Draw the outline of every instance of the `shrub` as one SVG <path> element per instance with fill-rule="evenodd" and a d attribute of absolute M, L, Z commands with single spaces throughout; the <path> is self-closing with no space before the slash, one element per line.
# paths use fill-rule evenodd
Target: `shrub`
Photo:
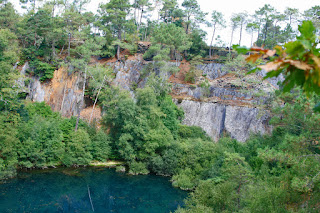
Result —
<path fill-rule="evenodd" d="M 129 174 L 135 175 L 144 174 L 148 174 L 149 172 L 147 168 L 145 163 L 141 162 L 138 162 L 134 161 L 130 163 L 129 164 Z"/>
<path fill-rule="evenodd" d="M 40 81 L 42 82 L 48 79 L 52 79 L 55 71 L 56 67 L 52 65 L 45 62 L 43 62 L 37 59 L 30 61 L 30 68 L 33 69 L 33 74 L 39 77 L 40 77 Z"/>

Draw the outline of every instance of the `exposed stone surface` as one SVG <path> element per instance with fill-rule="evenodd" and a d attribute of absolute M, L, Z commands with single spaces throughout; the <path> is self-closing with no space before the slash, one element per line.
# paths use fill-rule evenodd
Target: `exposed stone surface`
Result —
<path fill-rule="evenodd" d="M 45 91 L 44 86 L 43 88 L 39 79 L 39 77 L 34 76 L 32 77 L 31 78 L 30 83 L 28 87 L 29 92 L 27 98 L 33 101 L 37 102 L 41 102 L 45 101 Z M 46 100 L 46 102 L 48 101 L 50 100 Z"/>
<path fill-rule="evenodd" d="M 64 116 L 69 117 L 78 115 L 81 106 L 86 107 L 82 103 L 84 100 L 82 94 L 82 90 L 84 81 L 82 75 L 79 73 L 72 75 L 68 75 L 67 71 L 61 68 L 61 69 L 55 71 L 53 79 L 50 81 L 42 83 L 39 81 L 39 77 L 32 76 L 30 82 L 28 86 L 28 92 L 27 99 L 30 99 L 31 101 L 40 102 L 45 101 L 54 111 L 58 111 Z"/>
<path fill-rule="evenodd" d="M 20 71 L 20 75 L 18 79 L 17 81 L 16 79 L 16 84 L 18 88 L 19 88 L 21 92 L 23 92 L 27 93 L 28 91 L 25 86 L 25 82 L 26 78 L 25 76 L 26 74 L 26 70 L 30 69 L 29 68 L 29 65 L 27 61 L 22 67 Z M 18 65 L 19 62 L 17 62 L 14 66 L 13 68 L 14 70 L 17 69 Z"/>
<path fill-rule="evenodd" d="M 216 141 L 225 133 L 240 141 L 246 141 L 251 133 L 259 133 L 264 134 L 270 132 L 271 128 L 268 124 L 269 115 L 268 112 L 257 108 L 268 101 L 268 93 L 275 89 L 277 79 L 271 82 L 261 82 L 262 77 L 265 73 L 252 77 L 239 78 L 222 71 L 222 64 L 212 64 L 200 65 L 197 68 L 203 70 L 204 77 L 200 77 L 200 83 L 206 77 L 209 83 L 207 88 L 194 84 L 186 84 L 177 82 L 173 82 L 172 96 L 177 99 L 176 104 L 184 109 L 185 113 L 185 118 L 183 123 L 187 125 L 193 125 L 201 127 Z M 29 100 L 40 102 L 44 101 L 50 105 L 54 111 L 59 111 L 62 115 L 67 117 L 78 114 L 82 102 L 84 101 L 82 95 L 82 89 L 84 81 L 83 76 L 77 72 L 70 75 L 64 69 L 60 69 L 54 72 L 54 78 L 50 81 L 41 83 L 38 77 L 32 77 L 27 91 Z M 116 76 L 112 83 L 131 92 L 133 97 L 133 87 L 144 88 L 147 79 L 141 72 L 149 62 L 140 59 L 138 60 L 128 60 L 125 62 L 110 62 L 106 64 L 112 67 Z M 166 73 L 156 70 L 156 74 L 162 76 L 165 80 L 170 77 L 171 73 Z M 258 97 L 254 93 L 255 89 L 257 91 L 264 91 L 266 95 Z M 180 66 L 181 63 L 169 62 L 167 66 Z M 20 73 L 24 75 L 27 68 L 27 64 Z M 91 116 L 91 106 L 87 110 Z M 89 107 L 82 104 L 83 108 Z M 93 116 L 97 119 L 100 116 Z M 81 117 L 85 117 L 84 112 Z"/>
<path fill-rule="evenodd" d="M 116 78 L 113 81 L 114 84 L 119 86 L 124 89 L 130 91 L 132 90 L 132 84 L 136 84 L 137 85 L 140 81 L 140 72 L 143 68 L 145 65 L 145 63 L 141 61 L 134 61 L 128 60 L 124 63 L 122 62 L 118 62 L 108 63 L 109 66 L 111 66 L 116 74 Z"/>
<path fill-rule="evenodd" d="M 267 81 L 277 89 L 279 89 L 279 87 L 278 82 L 282 82 L 284 81 L 284 77 L 283 74 L 281 74 L 277 77 L 273 77 L 268 79 Z M 257 75 L 262 76 L 260 77 L 265 77 L 267 72 L 264 70 L 262 70 L 258 72 Z"/>
<path fill-rule="evenodd" d="M 121 62 L 117 62 L 107 63 L 109 66 L 113 68 L 114 72 L 115 74 L 116 72 L 116 77 L 113 81 L 114 84 L 121 87 L 122 88 L 131 92 L 132 92 L 132 86 L 134 85 L 138 87 L 139 88 L 143 88 L 145 85 L 147 78 L 148 77 L 141 76 L 142 71 L 145 67 L 148 64 L 153 62 L 149 62 L 141 60 L 131 61 L 133 60 L 127 60 L 125 63 Z M 157 69 L 155 70 L 156 74 L 161 76 L 165 79 L 168 79 L 170 77 L 171 73 L 165 72 L 161 72 Z M 180 66 L 180 63 L 170 62 L 168 62 L 166 66 Z"/>
<path fill-rule="evenodd" d="M 204 75 L 211 80 L 221 77 L 227 74 L 227 72 L 222 70 L 223 66 L 222 64 L 216 63 L 207 63 L 209 64 L 198 65 L 197 68 L 201 70 L 202 70 Z"/>
<path fill-rule="evenodd" d="M 229 106 L 220 104 L 212 103 L 200 102 L 189 100 L 182 100 L 181 104 L 176 102 L 178 106 L 182 107 L 185 112 L 185 118 L 182 122 L 186 125 L 193 126 L 198 126 L 202 128 L 206 133 L 216 141 L 217 141 L 224 132 L 228 133 L 231 137 L 243 142 L 247 140 L 251 133 L 258 133 L 262 134 L 269 133 L 272 127 L 268 126 L 269 114 L 265 111 L 256 108 L 252 108 L 235 106 Z"/>

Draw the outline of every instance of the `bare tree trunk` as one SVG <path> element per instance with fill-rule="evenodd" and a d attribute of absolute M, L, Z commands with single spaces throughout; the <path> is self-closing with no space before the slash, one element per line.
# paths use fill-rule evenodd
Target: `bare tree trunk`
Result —
<path fill-rule="evenodd" d="M 137 24 L 136 11 L 136 6 L 134 6 L 134 16 L 135 24 Z M 136 5 L 136 0 L 134 1 L 134 5 Z"/>
<path fill-rule="evenodd" d="M 147 26 L 145 30 L 144 41 L 146 41 L 147 33 L 147 28 L 148 30 Z"/>
<path fill-rule="evenodd" d="M 64 49 L 64 45 L 65 46 L 64 44 L 59 54 L 60 55 L 61 55 Z"/>
<path fill-rule="evenodd" d="M 119 62 L 120 60 L 120 45 L 118 45 L 117 48 L 117 58 Z M 121 41 L 121 32 L 119 29 L 118 36 L 119 41 Z"/>
<path fill-rule="evenodd" d="M 85 88 L 86 82 L 86 72 L 87 68 L 85 68 L 84 82 L 83 84 L 82 99 L 81 103 L 79 105 L 78 111 L 78 115 L 76 123 L 75 130 L 76 131 L 78 130 L 78 126 L 80 118 L 80 116 L 81 108 L 83 107 L 84 99 Z"/>
<path fill-rule="evenodd" d="M 292 16 L 290 14 L 289 19 L 289 26 L 291 27 L 292 20 Z"/>
<path fill-rule="evenodd" d="M 88 193 L 91 205 L 93 213 L 95 211 L 94 208 L 91 197 L 90 192 L 89 186 L 87 186 L 88 189 Z"/>
<path fill-rule="evenodd" d="M 56 1 L 53 2 L 52 13 L 52 17 L 54 17 L 55 8 L 56 2 Z"/>
<path fill-rule="evenodd" d="M 56 57 L 56 53 L 55 44 L 56 43 L 52 42 L 52 54 L 54 59 Z"/>
<path fill-rule="evenodd" d="M 253 45 L 253 37 L 254 31 L 252 29 L 251 40 L 251 48 Z"/>
<path fill-rule="evenodd" d="M 266 21 L 265 29 L 264 36 L 264 40 L 263 44 L 265 45 L 265 44 L 267 37 L 268 26 L 266 25 L 268 25 L 268 21 Z"/>
<path fill-rule="evenodd" d="M 99 89 L 96 97 L 95 100 L 92 110 L 89 120 L 89 123 L 91 123 L 92 118 L 96 103 L 97 103 L 98 97 L 102 88 L 104 84 L 105 78 L 106 77 L 105 75 L 102 83 Z"/>
<path fill-rule="evenodd" d="M 261 19 L 259 23 L 258 33 L 258 37 L 257 41 L 259 39 L 260 35 L 260 31 L 261 23 Z"/>
<path fill-rule="evenodd" d="M 231 39 L 229 47 L 229 55 L 231 52 L 231 44 L 232 46 L 233 37 L 234 29 L 232 29 Z"/>
<path fill-rule="evenodd" d="M 140 14 L 140 10 L 137 9 L 136 20 L 135 19 L 137 27 L 137 32 L 139 29 L 139 20 Z"/>
<path fill-rule="evenodd" d="M 187 36 L 189 32 L 189 27 L 190 23 L 189 20 L 190 22 L 190 17 L 191 16 L 187 15 L 187 19 L 186 32 Z"/>
<path fill-rule="evenodd" d="M 209 58 L 211 58 L 212 54 L 212 46 L 214 38 L 216 27 L 215 28 L 216 24 L 214 24 L 214 29 L 211 41 L 209 51 Z"/>
<path fill-rule="evenodd" d="M 240 31 L 240 36 L 239 43 L 239 47 L 241 45 L 242 33 L 243 24 L 241 24 Z"/>
<path fill-rule="evenodd" d="M 143 9 L 143 5 L 141 9 L 140 20 L 138 28 L 138 32 L 141 26 L 143 14 L 144 10 Z"/>
<path fill-rule="evenodd" d="M 71 34 L 69 31 L 69 35 L 68 46 L 68 55 L 70 58 L 70 54 L 71 40 Z"/>

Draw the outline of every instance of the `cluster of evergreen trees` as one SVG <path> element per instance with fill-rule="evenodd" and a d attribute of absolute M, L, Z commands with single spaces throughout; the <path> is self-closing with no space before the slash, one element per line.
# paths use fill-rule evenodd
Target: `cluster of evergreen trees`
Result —
<path fill-rule="evenodd" d="M 17 14 L 12 4 L 7 0 L 1 0 L 0 5 L 0 28 L 10 29 L 17 37 L 23 47 L 22 54 L 24 59 L 33 61 L 40 58 L 44 61 L 54 65 L 57 61 L 60 54 L 65 53 L 69 56 L 81 58 L 82 54 L 72 48 L 81 45 L 86 41 L 95 37 L 103 37 L 103 41 L 94 41 L 102 46 L 99 55 L 110 57 L 117 55 L 119 60 L 121 48 L 131 49 L 134 53 L 137 41 L 151 41 L 154 37 L 154 42 L 176 47 L 173 43 L 179 43 L 179 53 L 186 51 L 185 54 L 205 56 L 209 53 L 203 51 L 208 48 L 204 41 L 206 33 L 201 29 L 200 24 L 213 27 L 213 33 L 210 48 L 216 36 L 216 29 L 226 27 L 226 22 L 222 13 L 213 10 L 211 14 L 204 13 L 196 0 L 184 0 L 180 6 L 177 1 L 161 0 L 163 1 L 136 0 L 131 3 L 129 0 L 112 0 L 107 3 L 101 3 L 96 14 L 85 10 L 90 1 L 86 0 L 36 0 L 32 1 L 20 0 L 22 7 L 26 13 L 22 15 Z M 259 46 L 264 45 L 270 48 L 280 43 L 284 43 L 294 38 L 297 31 L 297 24 L 306 19 L 311 20 L 318 26 L 319 7 L 315 6 L 301 14 L 298 9 L 288 8 L 282 13 L 278 12 L 272 5 L 265 5 L 250 16 L 245 12 L 235 13 L 227 23 L 232 29 L 230 47 L 233 43 L 233 33 L 238 28 L 240 32 L 240 45 L 243 29 L 253 34 L 257 31 L 258 39 L 255 43 Z M 168 29 L 160 32 L 165 27 L 160 24 L 168 25 Z M 159 40 L 158 36 L 164 36 L 166 40 Z M 173 51 L 170 58 L 174 58 Z"/>

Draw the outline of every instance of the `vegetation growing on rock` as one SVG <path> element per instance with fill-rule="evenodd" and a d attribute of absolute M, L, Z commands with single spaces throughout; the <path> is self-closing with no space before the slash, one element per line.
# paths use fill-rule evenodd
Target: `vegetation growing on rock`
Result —
<path fill-rule="evenodd" d="M 317 33 L 320 19 L 312 17 L 320 8 L 315 7 L 305 11 L 305 18 L 311 20 L 299 26 L 300 34 L 294 42 L 287 42 L 295 36 L 292 25 L 298 16 L 295 9 L 290 8 L 286 10 L 288 21 L 270 5 L 266 5 L 255 12 L 255 20 L 246 25 L 246 29 L 259 34 L 256 44 L 272 48 L 276 43 L 285 47 L 277 46 L 276 51 L 254 48 L 271 60 L 264 68 L 268 70 L 267 78 L 285 73 L 284 90 L 289 93 L 279 93 L 266 102 L 271 111 L 273 128 L 271 135 L 252 135 L 246 143 L 241 143 L 227 136 L 223 137 L 216 143 L 199 127 L 182 125 L 184 113 L 174 102 L 169 94 L 171 86 L 162 75 L 166 73 L 193 84 L 193 89 L 201 88 L 203 93 L 199 99 L 209 98 L 212 84 L 225 84 L 215 77 L 211 79 L 197 69 L 209 50 L 208 62 L 213 60 L 211 48 L 205 45 L 204 38 L 205 34 L 198 25 L 205 23 L 205 16 L 196 0 L 184 0 L 180 9 L 176 1 L 162 1 L 159 21 L 148 20 L 144 22 L 146 10 L 152 8 L 149 1 L 137 1 L 132 5 L 126 0 L 114 0 L 100 5 L 98 14 L 83 11 L 87 0 L 77 1 L 45 1 L 40 8 L 37 1 L 22 1 L 28 11 L 22 15 L 17 14 L 10 2 L 0 0 L 0 179 L 13 177 L 20 168 L 42 168 L 60 166 L 84 166 L 107 160 L 119 160 L 125 162 L 125 167 L 117 167 L 121 171 L 125 170 L 134 175 L 152 173 L 171 176 L 173 186 L 191 191 L 185 207 L 176 212 L 282 212 L 296 211 L 313 212 L 319 211 L 320 185 L 319 165 L 320 116 L 312 109 L 319 109 L 319 75 L 320 65 Z M 21 81 L 17 67 L 28 61 L 31 66 L 28 75 L 37 77 L 40 81 L 49 82 L 56 68 L 64 66 L 70 75 L 75 73 L 83 77 L 82 88 L 79 92 L 83 101 L 75 103 L 79 113 L 78 117 L 64 118 L 44 103 L 32 103 L 23 99 L 24 90 L 17 82 Z M 152 61 L 139 73 L 145 81 L 143 86 L 132 85 L 132 93 L 122 90 L 111 82 L 112 77 L 123 71 L 128 57 L 136 52 L 138 41 L 149 42 L 150 47 L 144 53 L 144 58 Z M 242 86 L 243 82 L 250 86 L 260 84 L 257 79 L 244 76 L 244 72 L 252 66 L 245 63 L 243 55 L 231 60 L 233 54 L 229 54 L 222 74 L 232 74 L 233 81 L 227 86 L 250 90 Z M 88 123 L 80 119 L 80 109 L 85 99 L 104 110 L 101 123 Z M 233 28 L 232 35 L 239 25 L 241 34 L 247 20 L 246 14 L 240 13 L 232 17 Z M 117 62 L 120 68 L 117 73 L 99 62 L 98 58 Z M 212 14 L 212 26 L 223 25 L 223 18 L 219 12 Z M 191 65 L 182 76 L 177 74 L 181 60 L 182 66 Z M 256 60 L 262 55 L 257 53 L 247 57 L 258 64 L 264 62 Z M 221 103 L 228 103 L 230 97 L 220 96 Z M 265 91 L 261 89 L 255 96 L 263 96 Z M 166 66 L 171 59 L 176 66 Z M 288 23 L 283 30 L 279 22 Z M 233 94 L 239 92 L 234 89 Z"/>

